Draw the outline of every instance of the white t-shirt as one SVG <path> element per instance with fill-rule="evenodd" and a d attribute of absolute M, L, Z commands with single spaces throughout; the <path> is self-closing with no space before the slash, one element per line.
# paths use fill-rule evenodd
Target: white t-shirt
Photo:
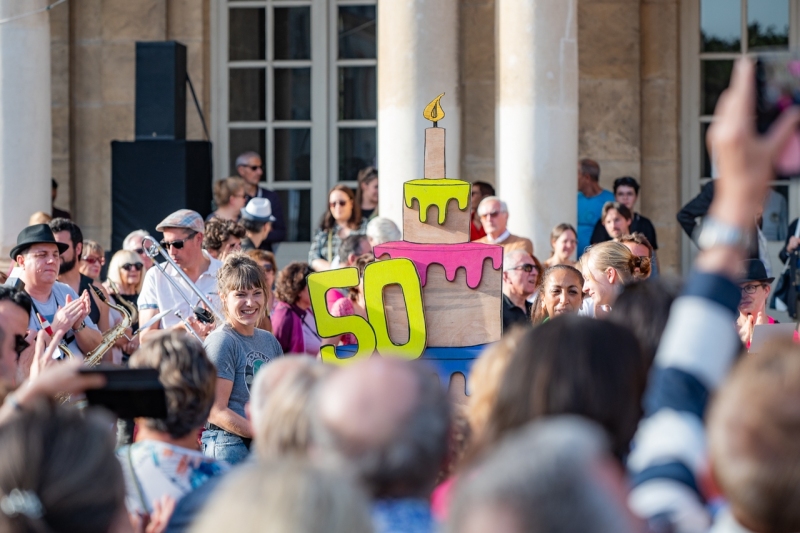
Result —
<path fill-rule="evenodd" d="M 199 298 L 186 282 L 175 270 L 170 264 L 166 264 L 166 271 L 172 280 L 181 288 L 181 292 L 186 298 L 182 297 L 176 288 L 165 276 L 158 267 L 150 268 L 146 273 L 138 303 L 138 310 L 155 309 L 159 311 L 172 310 L 178 310 L 183 318 L 193 317 L 193 307 L 200 304 Z M 216 276 L 218 269 L 223 265 L 220 261 L 210 256 L 204 251 L 204 256 L 210 261 L 208 269 L 200 275 L 195 285 L 211 303 L 219 313 L 222 309 L 222 304 L 218 292 Z M 173 327 L 182 321 L 172 312 L 161 320 L 161 327 L 165 329 Z M 185 300 L 192 302 L 191 307 Z"/>

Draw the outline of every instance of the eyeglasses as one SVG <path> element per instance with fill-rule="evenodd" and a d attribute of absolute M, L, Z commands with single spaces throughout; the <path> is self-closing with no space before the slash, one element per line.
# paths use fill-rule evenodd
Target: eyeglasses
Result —
<path fill-rule="evenodd" d="M 534 271 L 535 271 L 539 272 L 535 265 L 531 264 L 525 264 L 523 265 L 519 265 L 516 267 L 511 268 L 507 269 L 507 271 L 512 270 L 522 270 L 526 273 L 530 273 Z"/>
<path fill-rule="evenodd" d="M 142 248 L 137 248 L 133 250 L 133 251 L 138 254 L 141 255 L 145 253 L 145 250 Z"/>
<path fill-rule="evenodd" d="M 263 269 L 267 272 L 273 272 L 274 270 L 274 268 L 272 264 L 270 263 L 265 263 L 261 265 Z"/>
<path fill-rule="evenodd" d="M 120 268 L 126 271 L 128 271 L 132 270 L 141 271 L 143 267 L 143 263 L 127 263 L 121 266 Z"/>
<path fill-rule="evenodd" d="M 763 284 L 746 285 L 741 287 L 741 291 L 744 293 L 749 294 L 754 294 L 758 288 L 763 287 L 767 285 L 762 283 Z"/>
<path fill-rule="evenodd" d="M 89 256 L 82 258 L 82 262 L 83 261 L 91 265 L 98 264 L 101 266 L 105 264 L 105 259 L 101 257 L 98 257 Z"/>
<path fill-rule="evenodd" d="M 333 208 L 336 206 L 344 207 L 349 202 L 346 200 L 337 200 L 339 201 L 334 201 L 329 203 L 329 207 Z"/>
<path fill-rule="evenodd" d="M 183 248 L 186 242 L 194 238 L 195 234 L 188 236 L 183 239 L 176 240 L 170 242 L 163 240 L 159 243 L 166 249 L 173 247 L 179 250 Z"/>
<path fill-rule="evenodd" d="M 263 167 L 260 165 L 240 165 L 250 169 L 251 171 L 255 171 Z"/>
<path fill-rule="evenodd" d="M 502 213 L 498 211 L 490 211 L 492 212 L 481 214 L 480 213 L 480 218 L 493 218 L 498 216 Z"/>
<path fill-rule="evenodd" d="M 18 360 L 23 351 L 30 347 L 30 343 L 25 339 L 25 336 L 16 333 L 15 338 L 15 344 L 14 351 L 16 352 Z"/>

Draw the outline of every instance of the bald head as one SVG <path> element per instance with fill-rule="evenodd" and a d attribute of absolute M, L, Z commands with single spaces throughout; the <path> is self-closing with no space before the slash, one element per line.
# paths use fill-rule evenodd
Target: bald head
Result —
<path fill-rule="evenodd" d="M 449 413 L 444 391 L 433 373 L 422 364 L 391 358 L 373 357 L 365 361 L 351 365 L 333 374 L 322 383 L 318 391 L 314 413 L 314 443 L 323 454 L 353 466 L 375 497 L 426 497 L 432 488 L 440 465 L 445 456 Z"/>

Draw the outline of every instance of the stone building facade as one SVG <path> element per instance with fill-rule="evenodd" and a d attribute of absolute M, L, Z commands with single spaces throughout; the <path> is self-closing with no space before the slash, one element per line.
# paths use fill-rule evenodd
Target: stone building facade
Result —
<path fill-rule="evenodd" d="M 176 39 L 188 46 L 188 69 L 212 132 L 215 179 L 228 175 L 239 138 L 258 139 L 267 167 L 280 169 L 280 156 L 269 152 L 286 132 L 308 131 L 313 147 L 305 176 L 286 178 L 265 169 L 273 184 L 294 204 L 303 239 L 327 206 L 327 189 L 338 181 L 352 182 L 341 159 L 348 146 L 359 152 L 357 161 L 375 161 L 381 170 L 382 212 L 390 216 L 400 182 L 420 175 L 422 107 L 437 94 L 444 91 L 449 176 L 496 183 L 502 197 L 516 196 L 517 190 L 536 189 L 528 210 L 512 202 L 513 210 L 547 213 L 545 218 L 511 212 L 512 230 L 533 236 L 539 258 L 547 258 L 549 226 L 575 219 L 574 203 L 555 210 L 548 198 L 575 198 L 577 158 L 592 157 L 601 164 L 601 184 L 608 189 L 616 176 L 631 175 L 642 183 L 639 211 L 650 218 L 657 228 L 662 271 L 678 272 L 686 268 L 692 248 L 675 221 L 675 213 L 712 173 L 700 140 L 710 118 L 705 106 L 723 87 L 710 76 L 712 62 L 723 63 L 747 50 L 747 37 L 735 42 L 740 49 L 703 49 L 710 31 L 725 34 L 736 9 L 742 33 L 762 10 L 769 21 L 785 21 L 788 45 L 797 42 L 798 0 L 377 0 L 242 0 L 69 0 L 40 16 L 49 16 L 52 118 L 52 174 L 61 185 L 57 204 L 71 210 L 87 236 L 109 246 L 111 229 L 111 141 L 134 139 L 135 41 Z M 514 84 L 530 85 L 531 121 L 553 120 L 548 110 L 562 104 L 569 118 L 570 94 L 576 94 L 576 120 L 545 140 L 542 131 L 531 132 L 531 143 L 553 142 L 560 155 L 544 167 L 545 154 L 526 155 L 535 170 L 519 176 L 508 162 L 503 135 L 514 137 L 500 111 Z M 279 60 L 268 43 L 266 55 L 237 62 L 228 57 L 234 38 L 249 31 L 261 31 L 266 41 L 284 19 L 277 9 L 306 5 L 310 50 L 307 56 Z M 266 68 L 267 106 L 263 116 L 233 124 L 228 100 L 237 89 L 232 70 Z M 294 84 L 310 71 L 309 95 L 294 96 L 292 111 L 311 105 L 310 117 L 280 117 L 269 109 L 282 94 L 276 84 L 278 69 L 294 69 Z M 345 53 L 344 34 L 369 32 L 342 19 L 348 10 L 377 21 L 376 51 Z M 522 21 L 529 21 L 535 43 L 520 60 L 529 65 L 508 63 Z M 553 106 L 548 99 L 558 92 L 541 65 L 555 56 L 560 60 L 553 70 L 567 100 Z M 193 102 L 187 102 L 187 138 L 200 139 L 204 136 Z M 47 4 L 41 0 L 0 0 L 0 17 L 4 12 Z M 20 224 L 4 215 L 3 248 L 7 251 Z M 780 185 L 791 217 L 798 210 L 794 185 Z M 283 259 L 303 257 L 304 242 L 282 246 Z M 359 88 L 363 102 L 343 104 L 342 87 Z M 254 29 L 250 15 L 257 12 L 266 21 Z M 529 72 L 531 82 L 511 79 L 519 72 Z M 565 138 L 572 127 L 578 139 Z"/>

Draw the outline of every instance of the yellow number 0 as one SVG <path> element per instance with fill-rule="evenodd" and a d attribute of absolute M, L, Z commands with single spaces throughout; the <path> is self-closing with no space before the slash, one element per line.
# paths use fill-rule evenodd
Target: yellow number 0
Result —
<path fill-rule="evenodd" d="M 366 266 L 364 276 L 364 291 L 368 318 L 375 334 L 378 353 L 382 355 L 413 359 L 419 358 L 425 350 L 427 336 L 420 279 L 416 269 L 412 261 L 401 258 L 375 262 Z M 409 341 L 403 345 L 395 345 L 389 336 L 387 319 L 383 298 L 383 288 L 393 284 L 399 285 L 403 292 L 410 330 Z"/>
<path fill-rule="evenodd" d="M 420 280 L 413 263 L 407 259 L 393 259 L 369 264 L 364 270 L 364 292 L 369 322 L 359 316 L 333 317 L 328 310 L 325 295 L 331 288 L 350 288 L 358 285 L 358 269 L 346 268 L 310 274 L 307 283 L 318 332 L 321 337 L 333 337 L 351 332 L 356 338 L 358 349 L 354 357 L 343 359 L 336 357 L 335 346 L 326 345 L 321 348 L 322 362 L 340 365 L 351 363 L 370 356 L 377 350 L 381 355 L 415 359 L 421 356 L 426 346 L 426 330 Z M 398 284 L 402 289 L 407 310 L 410 333 L 408 343 L 396 346 L 389 337 L 387 319 L 383 299 L 383 288 L 392 284 Z"/>

